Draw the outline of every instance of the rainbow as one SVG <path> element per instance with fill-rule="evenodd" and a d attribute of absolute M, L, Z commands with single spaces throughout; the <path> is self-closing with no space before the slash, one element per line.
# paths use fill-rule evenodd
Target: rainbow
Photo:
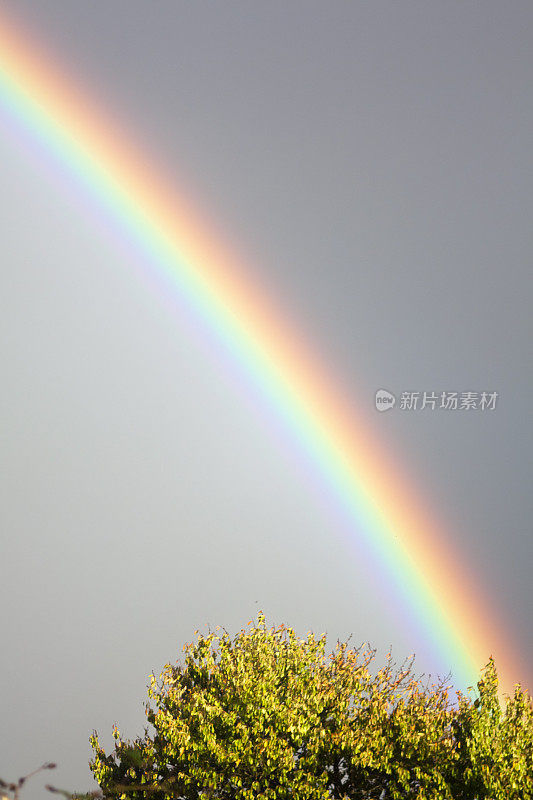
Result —
<path fill-rule="evenodd" d="M 354 407 L 290 323 L 290 318 L 249 275 L 230 246 L 193 209 L 151 166 L 145 154 L 137 149 L 109 113 L 68 79 L 67 72 L 0 12 L 0 112 L 7 124 L 25 132 L 57 169 L 65 171 L 88 200 L 115 225 L 165 283 L 189 307 L 272 409 L 319 479 L 322 487 L 348 523 L 352 542 L 378 565 L 393 605 L 402 605 L 408 625 L 421 627 L 447 671 L 452 664 L 454 684 L 463 689 L 475 682 L 490 654 L 495 656 L 503 692 L 527 677 L 514 650 L 506 640 L 503 623 L 449 542 L 449 538 L 411 486 Z"/>

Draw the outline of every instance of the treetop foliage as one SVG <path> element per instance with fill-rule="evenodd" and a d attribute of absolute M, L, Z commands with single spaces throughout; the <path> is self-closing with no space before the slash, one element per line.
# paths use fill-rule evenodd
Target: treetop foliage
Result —
<path fill-rule="evenodd" d="M 232 639 L 218 628 L 184 647 L 184 664 L 166 665 L 158 680 L 151 674 L 145 715 L 154 732 L 132 741 L 124 741 L 117 727 L 113 728 L 114 751 L 106 755 L 95 731 L 90 740 L 95 755 L 89 766 L 106 797 L 163 800 L 327 800 L 331 798 L 449 800 L 533 800 L 533 708 L 529 696 L 518 685 L 503 711 L 499 703 L 496 666 L 491 658 L 481 675 L 475 700 L 456 691 L 456 703 L 452 703 L 445 682 L 426 687 L 412 675 L 412 660 L 397 668 L 388 656 L 382 669 L 371 671 L 376 652 L 338 642 L 333 652 L 326 656 L 326 636 L 298 638 L 291 627 L 267 628 L 263 613 Z"/>

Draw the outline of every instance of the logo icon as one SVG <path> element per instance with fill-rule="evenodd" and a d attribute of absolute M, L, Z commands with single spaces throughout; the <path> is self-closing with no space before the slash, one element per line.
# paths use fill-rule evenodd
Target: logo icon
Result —
<path fill-rule="evenodd" d="M 396 400 L 395 395 L 384 389 L 379 389 L 375 395 L 375 406 L 378 411 L 383 412 L 391 409 L 395 406 Z"/>

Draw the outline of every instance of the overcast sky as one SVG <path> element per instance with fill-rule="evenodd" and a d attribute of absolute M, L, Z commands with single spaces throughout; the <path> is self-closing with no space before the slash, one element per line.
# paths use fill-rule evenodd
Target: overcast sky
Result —
<path fill-rule="evenodd" d="M 523 663 L 533 660 L 532 615 L 532 277 L 533 5 L 529 2 L 240 2 L 3 0 L 1 7 L 41 42 L 80 87 L 87 87 L 133 135 L 178 191 L 191 198 L 241 254 L 251 276 L 279 296 L 297 328 L 403 467 L 496 607 Z M 220 624 L 233 634 L 262 608 L 270 622 L 343 639 L 372 642 L 382 656 L 391 645 L 399 660 L 415 651 L 419 672 L 444 670 L 416 627 L 398 626 L 386 580 L 369 569 L 314 496 L 293 446 L 235 378 L 231 369 L 180 316 L 175 305 L 143 279 L 134 254 L 121 250 L 73 188 L 17 137 L 3 112 L 0 116 L 0 188 L 2 252 L 0 264 L 2 599 L 0 707 L 0 777 L 11 780 L 49 759 L 61 765 L 52 781 L 68 789 L 91 789 L 88 736 L 96 728 L 109 749 L 113 722 L 130 738 L 143 733 L 147 675 L 176 660 L 196 629 Z M 490 391 L 499 394 L 495 411 L 375 411 L 374 394 L 382 386 L 399 397 L 403 391 Z M 27 800 L 42 796 L 44 779 L 24 791 Z"/>

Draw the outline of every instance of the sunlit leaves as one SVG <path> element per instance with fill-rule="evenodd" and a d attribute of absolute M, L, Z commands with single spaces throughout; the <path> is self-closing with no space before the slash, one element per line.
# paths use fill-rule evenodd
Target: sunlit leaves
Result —
<path fill-rule="evenodd" d="M 458 693 L 458 703 L 451 705 L 445 684 L 425 688 L 412 675 L 411 662 L 396 670 L 389 658 L 378 672 L 372 670 L 374 653 L 342 643 L 326 658 L 326 637 L 299 639 L 290 627 L 267 628 L 262 613 L 233 639 L 225 633 L 197 634 L 197 641 L 186 646 L 183 664 L 166 665 L 159 679 L 151 676 L 145 713 L 154 733 L 126 743 L 115 728 L 115 751 L 106 756 L 95 733 L 91 739 L 94 755 L 90 766 L 105 794 L 111 797 L 235 800 L 325 800 L 329 798 L 448 800 L 530 800 L 532 796 L 533 714 L 529 698 L 518 688 L 503 713 L 498 701 L 496 669 L 491 659 L 478 685 L 479 696 L 473 701 Z"/>

